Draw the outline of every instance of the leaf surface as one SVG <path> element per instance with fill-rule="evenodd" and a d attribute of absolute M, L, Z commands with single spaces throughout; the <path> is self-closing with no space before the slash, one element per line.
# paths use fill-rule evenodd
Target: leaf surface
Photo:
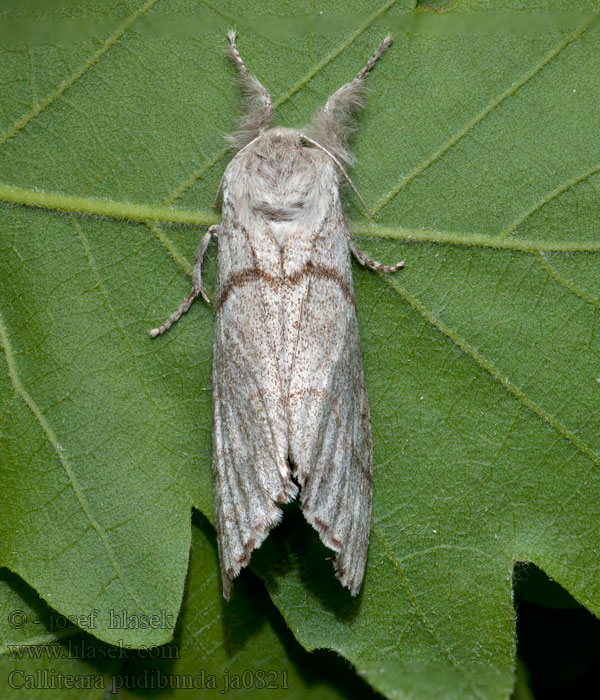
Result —
<path fill-rule="evenodd" d="M 0 148 L 0 270 L 0 449 L 2 453 L 1 560 L 61 613 L 76 614 L 95 606 L 102 611 L 96 634 L 115 643 L 107 612 L 124 608 L 136 614 L 179 611 L 188 559 L 192 504 L 211 518 L 210 310 L 198 303 L 168 335 L 153 343 L 146 336 L 187 295 L 193 251 L 201 231 L 183 225 L 217 220 L 210 206 L 227 159 L 221 133 L 233 129 L 239 95 L 223 51 L 225 28 L 236 23 L 246 62 L 275 96 L 278 123 L 300 127 L 331 92 L 355 74 L 388 29 L 396 43 L 372 74 L 368 102 L 352 145 L 358 158 L 352 177 L 376 216 L 368 223 L 349 195 L 347 210 L 360 246 L 386 263 L 405 257 L 406 270 L 387 278 L 355 268 L 356 291 L 375 442 L 374 516 L 367 573 L 361 597 L 352 600 L 337 584 L 323 548 L 294 512 L 272 535 L 253 561 L 294 634 L 307 648 L 328 647 L 348 657 L 376 688 L 391 697 L 508 697 L 514 672 L 513 565 L 518 560 L 534 561 L 596 615 L 600 609 L 598 542 L 600 356 L 598 352 L 600 129 L 597 117 L 600 56 L 593 2 L 516 3 L 463 1 L 439 13 L 406 2 L 331 4 L 322 20 L 307 7 L 262 2 L 259 22 L 236 2 L 213 5 L 179 2 L 98 3 L 86 16 L 103 19 L 84 41 L 36 42 L 30 49 L 3 35 L 2 59 L 9 87 L 2 96 Z M 126 630 L 128 644 L 167 642 L 173 630 Z"/>
<path fill-rule="evenodd" d="M 348 662 L 331 652 L 307 652 L 296 641 L 267 595 L 263 584 L 248 572 L 242 575 L 230 603 L 226 604 L 222 596 L 215 532 L 207 520 L 198 515 L 194 519 L 189 569 L 183 607 L 178 618 L 173 641 L 163 646 L 146 645 L 133 650 L 122 638 L 116 646 L 100 642 L 92 636 L 98 613 L 94 610 L 78 620 L 81 629 L 55 613 L 17 577 L 4 571 L 0 584 L 0 686 L 3 698 L 35 700 L 39 698 L 81 698 L 101 700 L 111 694 L 124 698 L 222 697 L 247 698 L 305 698 L 308 694 L 317 700 L 375 700 L 381 696 L 373 692 L 364 680 L 356 678 Z M 124 621 L 120 610 L 115 617 L 115 623 Z M 158 614 L 155 625 L 164 625 L 164 619 Z"/>

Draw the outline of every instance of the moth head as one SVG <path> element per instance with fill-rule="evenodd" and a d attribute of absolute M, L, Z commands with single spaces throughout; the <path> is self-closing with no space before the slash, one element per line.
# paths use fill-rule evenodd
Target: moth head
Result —
<path fill-rule="evenodd" d="M 266 150 L 266 157 L 288 157 L 298 149 L 315 147 L 331 159 L 341 174 L 348 182 L 367 210 L 367 206 L 342 165 L 342 160 L 351 163 L 353 158 L 347 146 L 348 136 L 354 127 L 353 115 L 363 104 L 365 93 L 365 78 L 376 62 L 392 43 L 391 36 L 387 36 L 355 78 L 341 87 L 329 97 L 325 104 L 315 115 L 311 126 L 304 132 L 279 127 L 269 129 L 274 108 L 272 100 L 266 89 L 247 69 L 237 49 L 235 31 L 230 31 L 228 35 L 229 43 L 229 54 L 238 72 L 238 77 L 245 96 L 237 131 L 227 138 L 238 154 L 251 148 L 259 155 Z"/>
<path fill-rule="evenodd" d="M 274 127 L 261 131 L 256 140 L 256 149 L 261 150 L 274 151 L 279 149 L 289 152 L 302 148 L 311 147 L 305 135 L 301 132 L 295 129 L 283 127 Z"/>
<path fill-rule="evenodd" d="M 360 72 L 352 80 L 341 87 L 329 97 L 324 106 L 316 112 L 311 126 L 307 131 L 308 135 L 332 156 L 341 161 L 352 162 L 352 156 L 347 147 L 347 139 L 354 127 L 353 115 L 363 106 L 366 91 L 365 78 L 380 56 L 385 52 L 392 42 L 391 36 L 387 36 Z M 229 54 L 238 72 L 238 79 L 244 94 L 244 99 L 239 120 L 238 129 L 227 138 L 234 150 L 240 150 L 267 133 L 271 122 L 274 108 L 271 96 L 259 80 L 248 71 L 237 49 L 235 31 L 230 31 L 228 35 L 229 43 Z"/>

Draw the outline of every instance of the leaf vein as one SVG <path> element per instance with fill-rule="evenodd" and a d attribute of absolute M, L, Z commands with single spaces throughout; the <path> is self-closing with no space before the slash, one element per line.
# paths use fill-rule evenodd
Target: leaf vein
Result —
<path fill-rule="evenodd" d="M 532 254 L 541 267 L 542 267 L 553 280 L 581 299 L 588 304 L 600 309 L 600 299 L 591 295 L 574 284 L 561 275 L 556 270 L 548 261 L 542 253 L 538 251 Z"/>
<path fill-rule="evenodd" d="M 550 425 L 561 437 L 569 442 L 592 462 L 595 467 L 600 466 L 600 458 L 591 448 L 559 421 L 547 412 L 532 399 L 520 388 L 499 372 L 496 367 L 458 333 L 429 311 L 423 304 L 396 281 L 382 275 L 383 279 L 418 313 L 432 326 L 452 341 L 468 355 L 509 393 L 544 422 Z"/>
<path fill-rule="evenodd" d="M 99 537 L 106 552 L 111 565 L 118 579 L 134 601 L 139 609 L 146 612 L 137 596 L 131 588 L 119 566 L 103 528 L 94 516 L 69 462 L 65 456 L 62 448 L 50 424 L 20 380 L 8 333 L 1 314 L 0 315 L 0 339 L 7 364 L 9 377 L 16 392 L 33 414 L 54 451 L 64 471 L 73 490 L 80 507 L 88 521 Z"/>
<path fill-rule="evenodd" d="M 152 396 L 148 393 L 146 384 L 140 371 L 136 355 L 129 339 L 118 319 L 117 315 L 110 301 L 107 289 L 104 285 L 95 262 L 89 243 L 82 229 L 76 220 L 72 219 L 72 222 L 83 249 L 86 260 L 99 289 L 110 317 L 127 348 L 133 364 L 134 369 L 140 385 L 150 403 L 152 403 L 156 409 L 160 408 Z"/>
<path fill-rule="evenodd" d="M 354 235 L 370 238 L 380 238 L 411 242 L 424 242 L 464 246 L 473 246 L 522 252 L 596 252 L 600 251 L 600 241 L 583 241 L 539 240 L 512 237 L 504 239 L 479 233 L 465 233 L 450 231 L 440 231 L 432 229 L 410 229 L 397 226 L 393 227 L 376 225 L 359 222 L 351 222 L 351 228 Z"/>
<path fill-rule="evenodd" d="M 595 13 L 580 26 L 566 37 L 516 82 L 494 98 L 489 104 L 461 129 L 452 136 L 436 151 L 423 161 L 407 175 L 401 179 L 389 192 L 382 197 L 372 210 L 373 217 L 380 212 L 403 188 L 419 176 L 460 141 L 509 97 L 513 95 L 538 73 L 567 46 L 581 36 L 600 13 Z"/>
<path fill-rule="evenodd" d="M 108 199 L 103 199 L 86 196 L 77 196 L 48 192 L 32 189 L 0 185 L 0 201 L 32 207 L 81 214 L 121 219 L 134 222 L 145 223 L 152 221 L 162 221 L 166 223 L 193 225 L 209 225 L 217 222 L 218 218 L 212 212 L 186 210 L 156 205 L 130 203 Z"/>
<path fill-rule="evenodd" d="M 379 542 L 387 558 L 394 568 L 400 580 L 402 587 L 411 601 L 414 613 L 422 622 L 439 648 L 453 666 L 464 674 L 468 678 L 472 689 L 477 697 L 485 700 L 485 696 L 474 686 L 465 668 L 452 653 L 450 649 L 443 641 L 430 621 L 420 607 L 417 597 L 409 584 L 405 573 L 401 567 L 401 560 L 397 559 L 393 551 L 385 539 L 377 523 L 372 523 L 372 530 Z"/>
<path fill-rule="evenodd" d="M 32 107 L 32 109 L 15 122 L 0 138 L 0 147 L 22 130 L 29 123 L 64 94 L 67 90 L 101 60 L 101 59 L 123 36 L 137 19 L 142 16 L 158 2 L 158 0 L 148 0 L 144 5 L 118 25 L 117 29 L 109 36 L 96 52 L 91 55 L 85 62 L 43 99 Z"/>
<path fill-rule="evenodd" d="M 537 201 L 526 211 L 519 217 L 515 219 L 512 223 L 497 235 L 498 239 L 507 238 L 533 214 L 551 201 L 580 183 L 588 179 L 600 171 L 600 165 L 597 165 L 576 176 L 570 180 L 558 186 L 548 194 Z"/>
<path fill-rule="evenodd" d="M 0 202 L 56 211 L 120 219 L 140 223 L 157 222 L 195 226 L 207 226 L 219 222 L 219 217 L 213 212 L 202 210 L 186 210 L 163 205 L 139 204 L 114 200 L 49 192 L 0 184 Z M 600 252 L 600 241 L 529 240 L 512 237 L 505 239 L 478 233 L 465 233 L 427 229 L 411 229 L 400 227 L 388 227 L 351 221 L 351 229 L 355 235 L 370 238 L 379 238 L 410 242 L 424 242 L 464 246 L 473 246 L 524 252 Z"/>

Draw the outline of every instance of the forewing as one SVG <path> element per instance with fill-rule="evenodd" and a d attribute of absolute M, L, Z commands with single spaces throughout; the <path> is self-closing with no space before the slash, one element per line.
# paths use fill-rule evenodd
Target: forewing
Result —
<path fill-rule="evenodd" d="M 252 237 L 238 221 L 224 216 L 223 232 L 219 240 L 219 276 L 215 306 L 215 327 L 213 361 L 214 444 L 213 459 L 215 511 L 224 595 L 229 598 L 231 581 L 248 562 L 252 551 L 262 543 L 271 527 L 281 518 L 281 512 L 276 503 L 289 501 L 296 495 L 297 487 L 292 480 L 288 462 L 286 401 L 281 371 L 282 316 L 281 285 L 261 268 L 253 251 L 253 244 L 271 246 L 270 240 L 260 240 L 261 231 L 254 231 Z"/>
<path fill-rule="evenodd" d="M 372 487 L 372 448 L 368 400 L 365 387 L 348 247 L 349 233 L 337 203 L 317 232 L 311 254 L 302 272 L 291 277 L 287 294 L 288 352 L 291 359 L 289 392 L 290 432 L 290 460 L 301 489 L 302 508 L 306 518 L 318 531 L 323 542 L 336 553 L 334 563 L 337 577 L 356 596 L 363 578 L 369 540 Z"/>

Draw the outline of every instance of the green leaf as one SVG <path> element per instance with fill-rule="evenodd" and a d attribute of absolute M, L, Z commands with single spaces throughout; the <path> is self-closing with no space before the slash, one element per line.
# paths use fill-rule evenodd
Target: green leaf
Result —
<path fill-rule="evenodd" d="M 268 597 L 262 584 L 247 572 L 241 575 L 230 603 L 223 601 L 215 534 L 209 523 L 199 515 L 193 530 L 187 592 L 172 643 L 162 646 L 148 646 L 138 650 L 129 648 L 123 641 L 117 646 L 100 643 L 50 611 L 21 580 L 9 574 L 0 583 L 0 597 L 2 601 L 0 661 L 0 686 L 3 698 L 87 698 L 100 700 L 115 692 L 122 698 L 150 698 L 197 697 L 305 698 L 309 694 L 318 700 L 374 700 L 378 697 L 363 680 L 357 679 L 346 661 L 330 652 L 308 653 L 297 643 Z M 93 616 L 79 622 L 90 632 L 95 620 Z"/>
<path fill-rule="evenodd" d="M 104 646 L 91 637 L 78 633 L 78 628 L 67 619 L 55 614 L 36 593 L 15 576 L 4 570 L 0 574 L 0 690 L 3 699 L 47 700 L 54 698 L 81 700 L 100 700 L 109 684 L 113 673 L 117 671 L 122 663 L 118 654 L 121 650 L 114 648 L 118 655 L 107 656 L 100 651 Z M 93 615 L 87 621 L 93 622 Z"/>
<path fill-rule="evenodd" d="M 365 681 L 356 678 L 347 662 L 330 652 L 306 652 L 296 641 L 268 597 L 263 585 L 247 572 L 241 575 L 230 603 L 225 603 L 222 593 L 216 541 L 213 528 L 204 518 L 198 517 L 193 532 L 187 592 L 172 646 L 178 657 L 159 661 L 141 657 L 126 664 L 114 682 L 133 692 L 123 692 L 125 698 L 139 698 L 139 685 L 136 693 L 135 683 L 144 683 L 145 678 L 162 676 L 172 678 L 175 685 L 193 677 L 202 686 L 201 698 L 216 698 L 225 696 L 259 698 L 315 698 L 319 700 L 358 699 L 375 700 L 380 696 L 372 691 Z M 130 678 L 135 678 L 133 687 L 125 685 Z M 171 692 L 166 690 L 163 696 L 171 698 Z"/>
<path fill-rule="evenodd" d="M 600 357 L 597 345 L 600 153 L 597 102 L 600 57 L 595 2 L 499 3 L 459 0 L 439 13 L 403 1 L 330 3 L 323 18 L 309 5 L 282 6 L 265 0 L 251 10 L 237 2 L 199 5 L 189 1 L 75 3 L 65 1 L 26 15 L 4 9 L 1 60 L 6 81 L 0 117 L 1 228 L 0 245 L 0 451 L 2 455 L 1 562 L 31 585 L 55 609 L 70 616 L 100 610 L 96 634 L 104 641 L 151 645 L 168 641 L 173 628 L 111 630 L 109 611 L 177 616 L 188 562 L 191 505 L 211 517 L 210 310 L 199 303 L 167 336 L 152 342 L 146 334 L 188 294 L 192 253 L 202 230 L 184 226 L 215 221 L 211 203 L 227 159 L 221 133 L 233 129 L 239 95 L 223 50 L 225 29 L 236 24 L 246 62 L 276 98 L 278 122 L 301 126 L 332 91 L 355 74 L 388 29 L 396 42 L 371 77 L 369 98 L 353 144 L 358 161 L 352 177 L 376 216 L 368 223 L 350 196 L 347 209 L 360 246 L 386 263 L 405 257 L 406 270 L 387 278 L 355 268 L 356 291 L 375 442 L 375 491 L 372 536 L 364 589 L 356 600 L 339 587 L 317 539 L 293 512 L 253 559 L 291 630 L 306 648 L 328 647 L 347 657 L 374 687 L 391 697 L 508 697 L 515 665 L 512 575 L 515 561 L 533 561 L 596 615 L 600 610 L 598 539 Z M 61 17 L 57 40 L 45 39 L 35 22 Z M 83 17 L 87 22 L 81 42 L 68 33 Z"/>

